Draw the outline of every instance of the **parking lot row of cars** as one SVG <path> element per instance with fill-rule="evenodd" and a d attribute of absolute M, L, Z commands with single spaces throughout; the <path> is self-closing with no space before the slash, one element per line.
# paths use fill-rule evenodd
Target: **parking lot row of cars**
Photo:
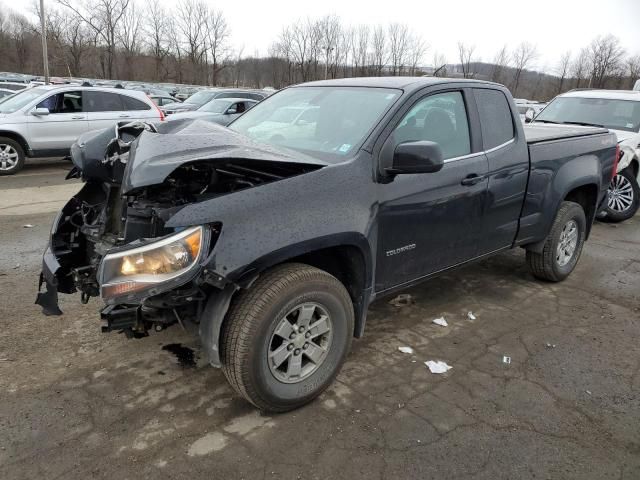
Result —
<path fill-rule="evenodd" d="M 11 175 L 21 170 L 27 157 L 67 156 L 71 146 L 82 133 L 107 127 L 121 121 L 164 121 L 169 115 L 172 119 L 196 118 L 225 125 L 272 93 L 271 89 L 263 90 L 228 88 L 181 87 L 174 85 L 154 85 L 105 81 L 92 82 L 82 79 L 76 79 L 45 85 L 36 78 L 8 76 L 0 73 L 0 91 L 7 94 L 0 97 L 0 175 Z M 186 97 L 184 102 L 180 101 L 180 97 Z"/>

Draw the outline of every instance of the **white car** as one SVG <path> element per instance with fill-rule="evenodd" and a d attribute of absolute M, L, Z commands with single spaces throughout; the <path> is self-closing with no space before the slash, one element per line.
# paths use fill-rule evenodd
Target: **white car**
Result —
<path fill-rule="evenodd" d="M 632 90 L 574 90 L 558 96 L 551 101 L 543 111 L 532 119 L 535 123 L 558 124 L 567 124 L 605 127 L 616 133 L 620 150 L 617 174 L 612 180 L 609 189 L 609 197 L 605 211 L 607 219 L 617 222 L 631 218 L 637 211 L 640 205 L 640 91 Z"/>
<path fill-rule="evenodd" d="M 155 104 L 141 91 L 108 88 L 76 86 L 43 86 L 25 89 L 0 102 L 0 175 L 16 174 L 23 167 L 26 157 L 65 156 L 69 154 L 70 147 L 80 135 L 88 131 L 106 128 L 120 121 L 162 121 L 165 117 Z"/>

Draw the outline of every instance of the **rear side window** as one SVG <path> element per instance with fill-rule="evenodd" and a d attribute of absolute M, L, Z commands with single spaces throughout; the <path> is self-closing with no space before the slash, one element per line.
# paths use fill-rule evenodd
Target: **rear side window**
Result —
<path fill-rule="evenodd" d="M 86 91 L 85 94 L 86 102 L 85 100 L 86 106 L 85 111 L 92 112 L 101 112 L 122 111 L 124 110 L 120 95 L 108 92 L 90 91 Z"/>
<path fill-rule="evenodd" d="M 146 110 L 151 109 L 151 106 L 137 99 L 125 95 L 121 95 L 122 100 L 124 104 L 124 109 L 129 111 Z M 164 98 L 162 100 L 164 105 L 171 102 Z"/>
<path fill-rule="evenodd" d="M 474 94 L 479 112 L 484 149 L 487 150 L 503 144 L 514 138 L 514 129 L 513 120 L 507 99 L 501 91 L 485 89 L 474 89 Z"/>

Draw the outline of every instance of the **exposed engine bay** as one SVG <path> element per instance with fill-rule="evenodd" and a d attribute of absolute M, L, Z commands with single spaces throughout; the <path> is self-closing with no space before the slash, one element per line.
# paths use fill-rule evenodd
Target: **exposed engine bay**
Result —
<path fill-rule="evenodd" d="M 80 138 L 71 151 L 74 166 L 66 178 L 82 178 L 86 185 L 62 209 L 53 227 L 49 249 L 45 253 L 41 284 L 46 283 L 46 291 L 39 294 L 36 303 L 40 304 L 46 314 L 61 314 L 57 304 L 57 292 L 70 294 L 79 291 L 83 302 L 101 294 L 99 272 L 101 263 L 108 252 L 136 246 L 175 233 L 174 229 L 165 227 L 168 220 L 184 206 L 301 174 L 322 167 L 317 165 L 287 161 L 258 159 L 252 158 L 268 156 L 271 152 L 260 150 L 256 156 L 244 145 L 232 145 L 234 158 L 225 158 L 222 148 L 215 148 L 215 156 L 201 150 L 184 162 L 175 162 L 167 176 L 160 183 L 137 185 L 129 179 L 133 162 L 147 159 L 139 149 L 139 138 L 144 132 L 148 144 L 158 138 L 169 136 L 153 124 L 137 123 L 120 123 L 116 128 L 88 134 Z M 161 326 L 177 322 L 182 323 L 181 316 L 197 317 L 196 309 L 202 309 L 202 299 L 206 297 L 207 279 L 204 275 L 164 294 L 145 298 L 141 305 L 108 305 L 103 312 L 108 321 L 107 330 L 122 330 L 134 334 L 145 334 L 151 323 Z M 196 122 L 198 137 L 213 127 L 215 136 L 224 134 L 224 127 L 199 125 L 205 122 Z M 221 225 L 208 225 L 214 239 L 220 233 Z M 184 132 L 190 123 L 179 122 L 178 132 Z M 160 154 L 158 161 L 167 172 L 167 162 Z M 153 315 L 140 316 L 144 310 L 153 310 Z M 146 169 L 153 169 L 152 162 L 146 162 Z M 238 153 L 245 150 L 245 159 Z M 176 133 L 174 142 L 180 142 Z M 150 175 L 140 175 L 147 180 Z"/>

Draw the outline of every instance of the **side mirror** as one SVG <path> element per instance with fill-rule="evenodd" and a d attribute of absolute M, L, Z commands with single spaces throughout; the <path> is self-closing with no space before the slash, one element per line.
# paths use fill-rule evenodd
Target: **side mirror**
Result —
<path fill-rule="evenodd" d="M 237 108 L 234 106 L 226 110 L 225 114 L 236 114 L 237 112 Z"/>
<path fill-rule="evenodd" d="M 396 146 L 393 157 L 393 162 L 392 166 L 385 169 L 386 173 L 391 175 L 404 174 L 431 173 L 440 171 L 444 165 L 442 149 L 437 143 L 430 141 L 403 142 Z"/>
<path fill-rule="evenodd" d="M 531 123 L 533 120 L 535 116 L 535 110 L 531 108 L 525 112 L 525 123 Z"/>
<path fill-rule="evenodd" d="M 31 111 L 31 114 L 35 116 L 45 116 L 50 114 L 50 112 L 48 108 L 40 107 L 39 108 L 35 108 L 35 109 Z"/>

